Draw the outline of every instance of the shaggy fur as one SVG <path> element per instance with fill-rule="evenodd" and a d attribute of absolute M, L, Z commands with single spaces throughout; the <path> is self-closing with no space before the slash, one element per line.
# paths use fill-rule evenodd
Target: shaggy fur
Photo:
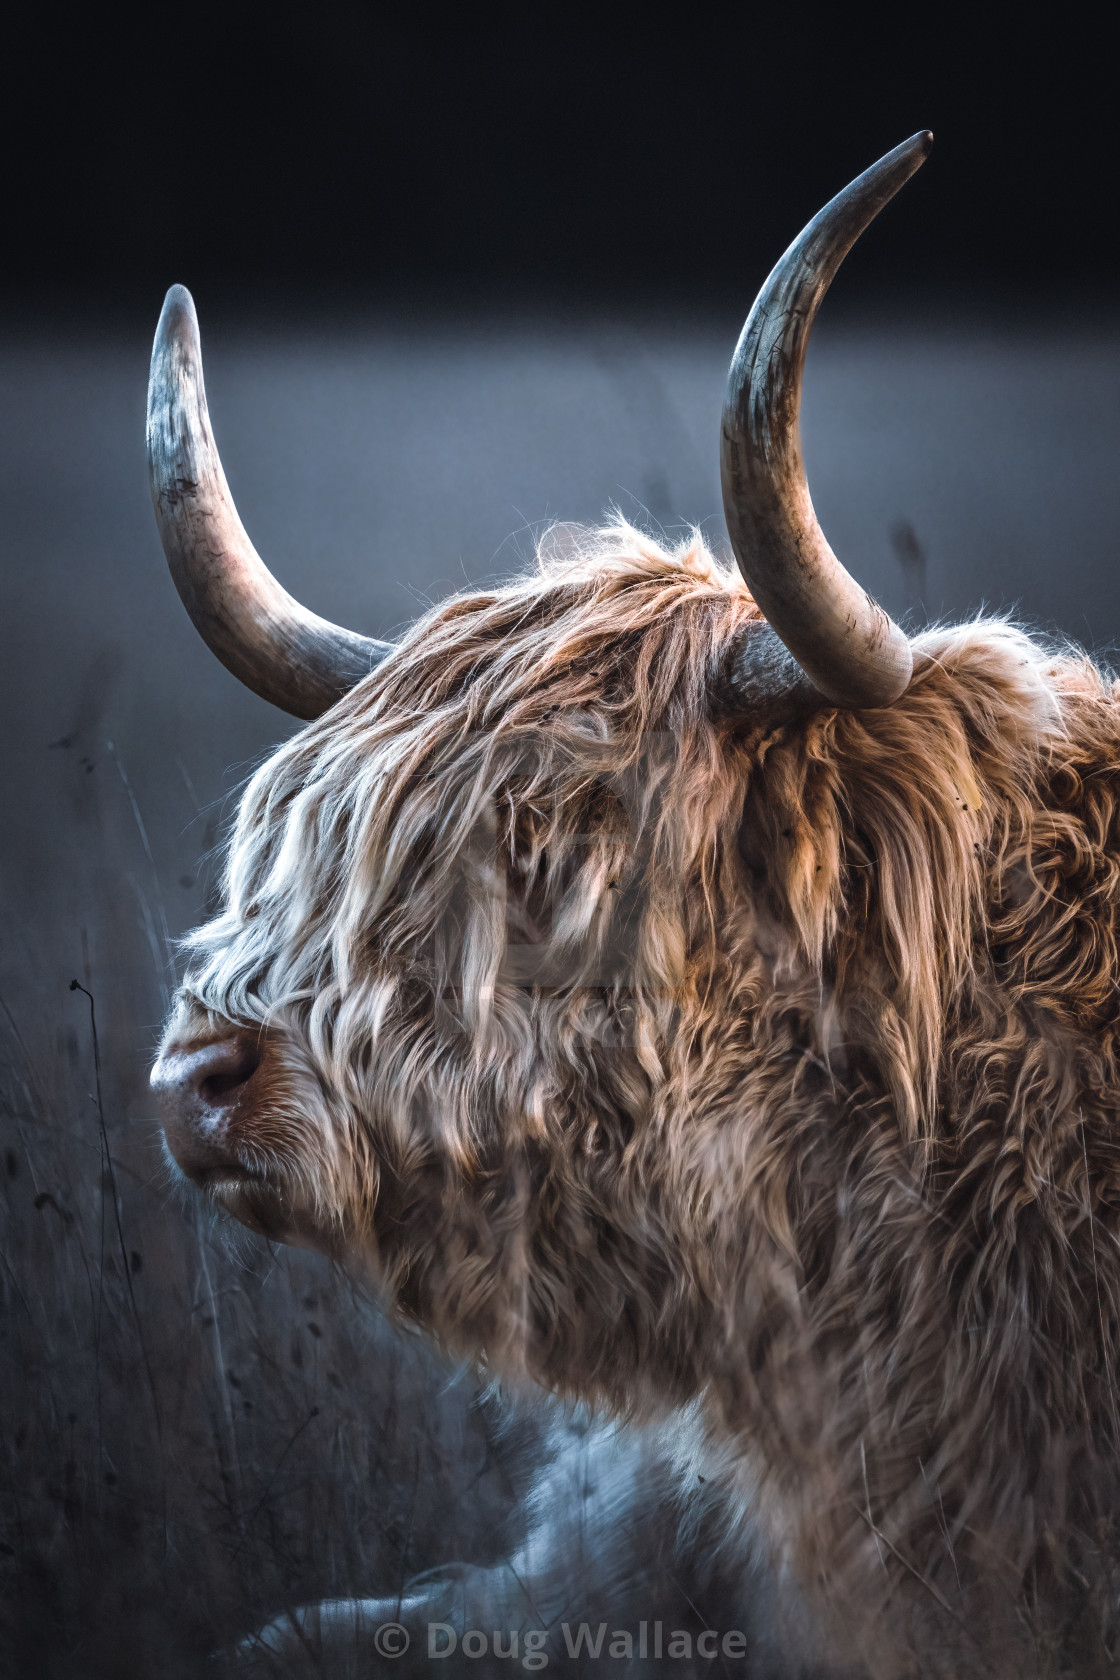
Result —
<path fill-rule="evenodd" d="M 200 932 L 171 1040 L 191 1043 L 237 1022 L 266 1029 L 261 1096 L 241 1123 L 240 1149 L 269 1179 L 248 1210 L 371 1263 L 391 1300 L 454 1347 L 591 1403 L 642 1417 L 682 1407 L 681 1477 L 716 1476 L 727 1495 L 729 1545 L 748 1511 L 772 1558 L 832 1617 L 851 1659 L 890 1673 L 1048 1672 L 1074 1654 L 1078 1674 L 1109 1660 L 1117 1533 L 1120 1162 L 1117 1109 L 1120 710 L 1113 689 L 1084 657 L 1050 651 L 1002 622 L 933 631 L 917 639 L 914 683 L 890 710 L 732 713 L 719 703 L 719 674 L 760 620 L 747 591 L 694 539 L 675 554 L 619 523 L 574 540 L 521 583 L 449 601 L 416 624 L 384 666 L 277 752 L 248 786 L 230 845 L 224 912 Z"/>

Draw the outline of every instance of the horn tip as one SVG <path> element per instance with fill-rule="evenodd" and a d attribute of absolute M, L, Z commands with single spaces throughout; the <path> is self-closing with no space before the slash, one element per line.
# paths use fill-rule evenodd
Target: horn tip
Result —
<path fill-rule="evenodd" d="M 198 318 L 193 298 L 189 290 L 181 284 L 173 284 L 166 293 L 161 312 L 156 339 L 180 338 L 185 330 L 198 335 Z"/>

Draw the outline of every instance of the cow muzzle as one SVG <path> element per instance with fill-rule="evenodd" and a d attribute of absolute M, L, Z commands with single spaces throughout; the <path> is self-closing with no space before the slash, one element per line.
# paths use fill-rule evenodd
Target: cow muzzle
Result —
<path fill-rule="evenodd" d="M 168 1149 L 183 1173 L 197 1185 L 213 1190 L 250 1184 L 255 1178 L 248 1124 L 265 1054 L 263 1039 L 259 1033 L 238 1032 L 207 1043 L 179 1047 L 173 1043 L 164 1050 L 152 1069 L 150 1084 L 156 1094 Z"/>

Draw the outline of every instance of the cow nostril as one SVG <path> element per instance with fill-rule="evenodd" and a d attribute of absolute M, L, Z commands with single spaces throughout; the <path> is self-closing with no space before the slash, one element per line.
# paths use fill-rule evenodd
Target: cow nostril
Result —
<path fill-rule="evenodd" d="M 189 1049 L 170 1049 L 164 1053 L 153 1068 L 151 1082 L 163 1105 L 195 1111 L 216 1110 L 230 1107 L 259 1067 L 262 1055 L 257 1036 L 238 1035 Z"/>
<path fill-rule="evenodd" d="M 152 1069 L 151 1084 L 159 1107 L 166 1145 L 182 1172 L 199 1184 L 244 1180 L 249 1173 L 243 1158 L 243 1146 L 255 1129 L 254 1107 L 260 1094 L 247 1087 L 268 1052 L 261 1033 L 247 1030 L 207 1043 L 183 1047 L 168 1045 Z"/>
<path fill-rule="evenodd" d="M 216 1064 L 211 1061 L 199 1069 L 198 1090 L 200 1096 L 210 1105 L 221 1106 L 224 1099 L 247 1083 L 260 1065 L 260 1054 L 254 1045 L 239 1040 L 220 1047 L 225 1053 Z"/>

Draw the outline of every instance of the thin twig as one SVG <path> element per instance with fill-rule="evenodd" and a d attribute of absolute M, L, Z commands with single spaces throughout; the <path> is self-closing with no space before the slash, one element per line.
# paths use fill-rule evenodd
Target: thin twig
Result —
<path fill-rule="evenodd" d="M 82 992 L 89 1000 L 94 1063 L 96 1100 L 103 1157 L 111 1193 L 122 1270 L 138 1341 L 149 1384 L 162 1460 L 163 1444 L 162 1420 L 155 1381 L 149 1358 L 133 1284 L 122 1219 L 117 1181 L 107 1133 L 104 1108 L 100 1052 L 93 993 L 74 978 L 70 984 L 70 990 Z M 104 1184 L 102 1190 L 104 1206 Z"/>

